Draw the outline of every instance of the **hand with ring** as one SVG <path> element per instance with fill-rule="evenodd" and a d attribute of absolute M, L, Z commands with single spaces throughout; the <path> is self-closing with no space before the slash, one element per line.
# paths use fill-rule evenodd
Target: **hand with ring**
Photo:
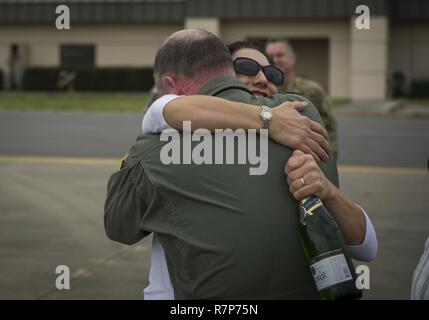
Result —
<path fill-rule="evenodd" d="M 294 197 L 298 201 L 311 195 L 317 195 L 322 201 L 332 196 L 334 186 L 325 176 L 312 156 L 304 153 L 299 150 L 295 150 L 293 154 L 286 163 L 285 169 L 285 173 L 287 176 L 287 181 L 289 186 L 289 190 Z"/>

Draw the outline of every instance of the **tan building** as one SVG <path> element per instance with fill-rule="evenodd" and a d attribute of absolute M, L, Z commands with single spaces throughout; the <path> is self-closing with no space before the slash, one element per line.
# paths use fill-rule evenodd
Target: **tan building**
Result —
<path fill-rule="evenodd" d="M 399 71 L 404 74 L 408 91 L 412 80 L 429 79 L 429 4 L 423 0 L 379 0 L 365 1 L 343 0 L 309 0 L 305 1 L 293 0 L 161 0 L 155 1 L 135 0 L 131 1 L 109 0 L 67 0 L 70 11 L 70 30 L 58 30 L 55 25 L 57 1 L 45 0 L 26 0 L 20 1 L 0 0 L 0 67 L 7 76 L 9 71 L 8 60 L 12 44 L 18 43 L 25 66 L 56 67 L 79 63 L 90 66 L 108 66 L 151 67 L 157 49 L 164 38 L 176 30 L 186 27 L 206 29 L 218 35 L 227 43 L 244 38 L 266 39 L 271 36 L 286 36 L 290 39 L 298 55 L 298 74 L 318 80 L 332 96 L 337 98 L 366 99 L 383 99 L 389 95 L 389 85 L 393 72 Z M 370 30 L 360 30 L 355 26 L 356 7 L 361 4 L 367 5 L 370 11 Z"/>

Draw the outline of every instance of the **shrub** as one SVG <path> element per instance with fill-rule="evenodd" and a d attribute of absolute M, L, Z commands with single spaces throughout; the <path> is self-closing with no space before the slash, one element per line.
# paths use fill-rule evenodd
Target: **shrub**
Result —
<path fill-rule="evenodd" d="M 76 72 L 77 75 L 74 81 L 74 89 L 77 91 L 150 91 L 154 83 L 153 78 L 153 68 L 93 68 L 65 69 L 55 67 L 51 68 L 29 67 L 25 69 L 24 80 L 24 90 L 37 91 L 43 91 L 66 90 L 57 88 L 57 84 L 59 73 L 63 70 Z"/>

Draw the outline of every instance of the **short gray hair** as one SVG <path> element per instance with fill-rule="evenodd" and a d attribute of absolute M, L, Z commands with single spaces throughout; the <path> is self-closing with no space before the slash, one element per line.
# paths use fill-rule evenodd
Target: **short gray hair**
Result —
<path fill-rule="evenodd" d="M 294 50 L 288 39 L 289 38 L 283 37 L 272 37 L 267 40 L 267 45 L 273 43 L 281 42 L 285 44 L 286 47 L 289 52 L 294 53 Z"/>
<path fill-rule="evenodd" d="M 212 71 L 233 69 L 232 58 L 225 44 L 216 36 L 208 31 L 196 29 L 190 29 L 177 32 L 168 38 L 159 49 L 155 57 L 154 72 L 154 79 L 157 90 L 164 95 L 166 89 L 163 77 L 167 74 L 182 76 L 189 80 Z"/>

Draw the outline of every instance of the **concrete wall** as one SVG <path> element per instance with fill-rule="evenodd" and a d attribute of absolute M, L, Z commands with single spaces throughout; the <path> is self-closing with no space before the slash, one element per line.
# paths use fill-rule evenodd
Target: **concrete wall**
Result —
<path fill-rule="evenodd" d="M 119 66 L 142 67 L 151 67 L 157 50 L 163 40 L 171 33 L 182 28 L 182 25 L 144 25 L 134 26 L 72 26 L 71 30 L 60 31 L 51 26 L 12 27 L 2 26 L 0 30 L 0 68 L 7 72 L 7 61 L 11 43 L 17 43 L 22 44 L 29 48 L 29 55 L 28 64 L 32 66 L 60 66 L 60 44 L 94 44 L 96 53 L 95 62 L 97 66 Z"/>
<path fill-rule="evenodd" d="M 36 66 L 58 66 L 60 62 L 60 44 L 96 44 L 96 54 L 95 61 L 97 66 L 152 66 L 156 50 L 165 38 L 174 31 L 181 29 L 183 25 L 149 25 L 141 26 L 133 25 L 131 26 L 72 26 L 72 30 L 64 31 L 59 31 L 50 26 L 24 27 L 1 27 L 0 32 L 0 67 L 6 70 L 6 63 L 10 44 L 15 42 L 25 44 L 29 47 L 29 65 Z M 301 56 L 301 64 L 297 67 L 305 73 L 311 69 L 318 74 L 325 72 L 324 76 L 316 77 L 334 97 L 349 97 L 349 25 L 345 22 L 320 22 L 316 23 L 302 22 L 287 23 L 283 22 L 221 22 L 213 18 L 189 18 L 185 19 L 185 27 L 204 28 L 220 36 L 226 42 L 230 42 L 248 37 L 288 36 L 294 39 L 308 40 L 315 39 L 327 39 L 329 44 L 328 55 L 322 45 L 313 48 L 312 54 L 323 57 L 320 61 Z M 301 45 L 296 49 L 302 52 Z M 308 49 L 308 45 L 302 45 Z"/>
<path fill-rule="evenodd" d="M 265 38 L 271 36 L 285 36 L 296 40 L 295 46 L 300 57 L 297 68 L 298 72 L 308 77 L 310 70 L 314 78 L 320 82 L 333 97 L 350 97 L 354 99 L 383 99 L 387 90 L 386 83 L 396 69 L 404 73 L 408 82 L 412 79 L 429 78 L 429 64 L 427 60 L 429 53 L 429 25 L 394 25 L 389 28 L 388 20 L 384 17 L 371 17 L 371 30 L 356 30 L 353 17 L 350 21 L 302 22 L 223 21 L 213 18 L 194 18 L 190 17 L 185 20 L 185 27 L 204 28 L 218 35 L 227 43 L 246 38 Z M 60 44 L 96 44 L 96 66 L 123 66 L 148 67 L 152 66 L 156 50 L 165 38 L 175 31 L 183 28 L 182 24 L 152 24 L 150 25 L 104 26 L 73 26 L 69 31 L 58 31 L 52 26 L 1 26 L 0 31 L 0 66 L 7 75 L 7 61 L 11 43 L 18 43 L 24 45 L 28 65 L 35 66 L 60 66 Z"/>
<path fill-rule="evenodd" d="M 8 83 L 7 77 L 8 77 L 7 73 L 9 72 L 8 66 L 7 64 L 9 51 L 9 47 L 0 43 L 0 69 L 3 73 L 6 79 L 5 78 L 6 84 L 7 87 L 8 85 L 7 81 Z"/>
<path fill-rule="evenodd" d="M 387 69 L 387 51 L 389 35 L 388 25 L 388 21 L 386 17 L 381 16 L 379 17 L 371 17 L 370 30 L 360 30 L 355 27 L 355 19 L 351 19 L 350 23 L 351 37 L 351 63 L 350 96 L 352 100 L 373 99 L 384 99 L 386 95 Z"/>
<path fill-rule="evenodd" d="M 316 81 L 324 87 L 325 92 L 329 92 L 329 39 L 295 39 L 291 38 L 291 43 L 298 58 L 295 69 L 298 76 L 305 77 Z"/>
<path fill-rule="evenodd" d="M 187 17 L 185 21 L 185 28 L 202 29 L 206 30 L 218 36 L 220 36 L 220 22 L 218 18 L 214 17 Z"/>

